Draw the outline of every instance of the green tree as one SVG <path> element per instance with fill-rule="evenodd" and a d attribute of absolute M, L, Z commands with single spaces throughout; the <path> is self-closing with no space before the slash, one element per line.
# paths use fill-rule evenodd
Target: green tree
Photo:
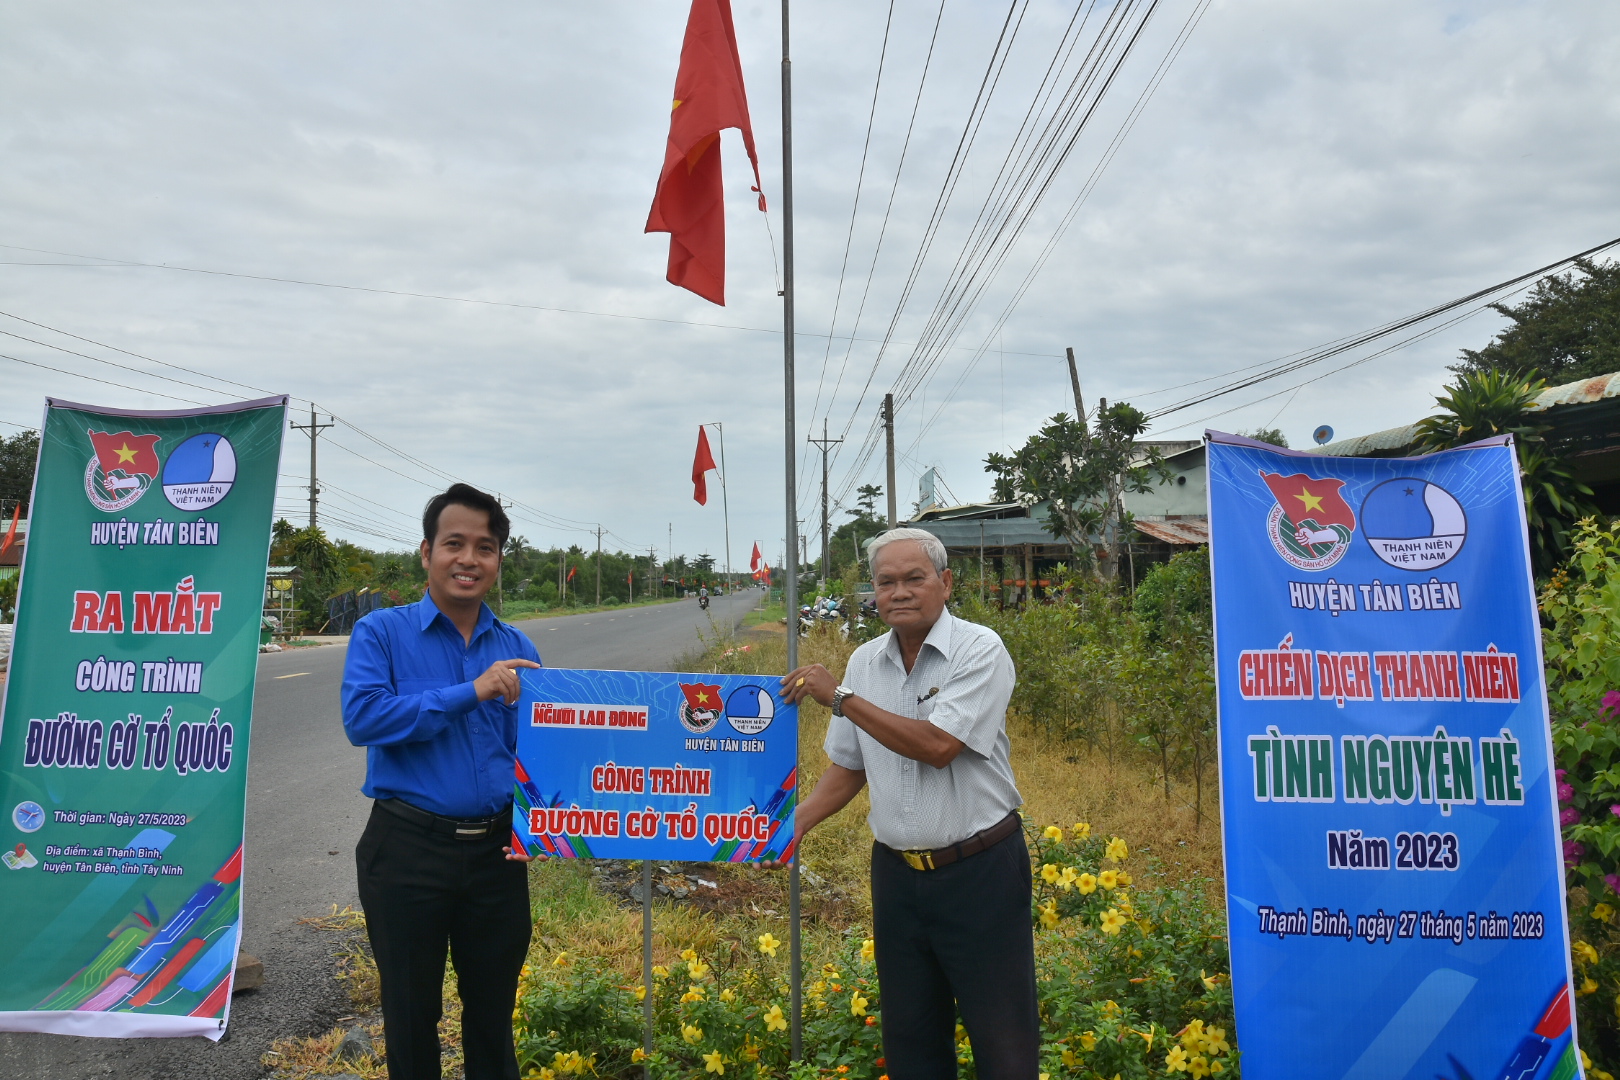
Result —
<path fill-rule="evenodd" d="M 336 591 L 342 568 L 338 549 L 316 525 L 298 530 L 288 545 L 293 564 L 302 571 L 297 592 L 297 601 L 307 628 L 316 629 L 326 621 L 325 601 Z"/>
<path fill-rule="evenodd" d="M 4 511 L 5 523 L 0 524 L 0 535 L 9 522 L 16 503 L 21 503 L 21 516 L 27 517 L 39 447 L 38 431 L 26 430 L 9 438 L 0 438 L 0 511 Z"/>
<path fill-rule="evenodd" d="M 1263 427 L 1249 432 L 1238 432 L 1242 436 L 1283 448 L 1288 448 L 1287 438 L 1279 428 L 1271 427 Z"/>
<path fill-rule="evenodd" d="M 1451 370 L 1467 375 L 1495 372 L 1525 380 L 1542 377 L 1557 385 L 1620 370 L 1620 263 L 1580 259 L 1570 272 L 1541 279 L 1522 303 L 1511 307 L 1501 303 L 1490 305 L 1513 323 L 1480 350 L 1462 350 L 1462 362 Z"/>
<path fill-rule="evenodd" d="M 1526 410 L 1546 384 L 1498 370 L 1465 371 L 1435 400 L 1443 411 L 1418 423 L 1418 445 L 1428 453 L 1506 434 L 1513 435 L 1521 471 L 1533 566 L 1537 578 L 1545 578 L 1568 555 L 1570 531 L 1578 520 L 1596 512 L 1590 501 L 1592 490 L 1575 478 L 1555 447 L 1547 441 L 1548 425 Z"/>
<path fill-rule="evenodd" d="M 1123 494 L 1150 492 L 1155 481 L 1167 481 L 1170 475 L 1157 448 L 1143 449 L 1138 442 L 1149 426 L 1147 415 L 1123 401 L 1111 405 L 1102 400 L 1096 413 L 1094 431 L 1083 419 L 1075 420 L 1059 412 L 1014 455 L 989 454 L 985 469 L 998 477 L 1014 476 L 1020 497 L 1048 504 L 1047 530 L 1068 540 L 1084 565 L 1094 564 L 1103 580 L 1115 580 L 1125 541 L 1131 530 L 1133 517 L 1123 506 Z"/>

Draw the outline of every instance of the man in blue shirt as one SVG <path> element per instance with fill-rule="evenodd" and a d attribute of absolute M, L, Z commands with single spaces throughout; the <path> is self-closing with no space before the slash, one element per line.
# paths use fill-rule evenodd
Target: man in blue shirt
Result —
<path fill-rule="evenodd" d="M 438 1028 L 446 951 L 458 973 L 466 1080 L 518 1080 L 511 1021 L 519 978 L 530 940 L 531 928 L 524 849 L 512 846 L 512 810 L 520 669 L 542 666 L 528 637 L 496 619 L 482 600 L 496 581 L 511 523 L 496 499 L 465 484 L 456 484 L 427 503 L 420 554 L 430 587 L 418 604 L 372 612 L 356 624 L 348 650 L 342 690 L 343 723 L 351 743 L 368 748 L 364 793 L 376 801 L 356 853 L 359 893 L 379 974 L 390 1080 L 438 1080 L 441 1074 Z"/>

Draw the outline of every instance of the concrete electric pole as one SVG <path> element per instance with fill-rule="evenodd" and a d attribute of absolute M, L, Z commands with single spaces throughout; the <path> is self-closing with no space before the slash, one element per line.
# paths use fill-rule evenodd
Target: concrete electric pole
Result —
<path fill-rule="evenodd" d="M 894 405 L 892 393 L 885 393 L 883 407 L 883 417 L 886 439 L 886 470 L 887 522 L 889 530 L 897 526 L 897 499 L 895 487 L 896 479 L 894 432 Z"/>
<path fill-rule="evenodd" d="M 830 578 L 828 459 L 830 447 L 842 443 L 842 439 L 829 439 L 827 431 L 827 422 L 824 417 L 823 436 L 819 439 L 811 437 L 806 440 L 819 447 L 823 455 L 821 495 L 822 519 L 821 529 L 822 546 L 821 581 L 824 588 Z"/>
<path fill-rule="evenodd" d="M 309 528 L 313 529 L 317 527 L 318 519 L 318 498 L 319 490 L 317 476 L 317 439 L 321 431 L 333 427 L 334 423 L 330 422 L 323 424 L 318 423 L 313 401 L 311 405 L 310 421 L 308 425 L 289 424 L 292 429 L 308 432 L 310 440 L 309 493 Z"/>

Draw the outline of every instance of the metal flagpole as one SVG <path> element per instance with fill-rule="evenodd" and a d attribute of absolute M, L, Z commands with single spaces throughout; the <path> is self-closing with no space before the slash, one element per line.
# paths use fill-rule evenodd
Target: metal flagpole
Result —
<path fill-rule="evenodd" d="M 731 579 L 732 566 L 730 560 L 729 535 L 729 510 L 723 432 L 723 423 L 714 421 L 710 426 L 714 426 L 717 430 L 720 446 L 720 477 L 722 484 L 723 511 L 725 549 L 725 568 L 728 585 Z"/>
<path fill-rule="evenodd" d="M 784 266 L 783 284 L 784 362 L 785 507 L 787 536 L 786 577 L 784 596 L 787 615 L 787 665 L 790 671 L 798 667 L 798 524 L 796 514 L 796 464 L 794 274 L 793 182 L 792 155 L 790 28 L 790 0 L 782 0 L 781 13 L 782 49 L 781 74 Z M 797 850 L 789 868 L 790 906 L 790 950 L 791 1056 L 796 1062 L 802 1058 L 802 1004 L 800 876 L 799 858 Z"/>
<path fill-rule="evenodd" d="M 643 1007 L 645 1024 L 643 1052 L 649 1056 L 653 1053 L 654 1033 L 654 986 L 652 970 L 653 964 L 653 928 L 651 902 L 653 891 L 653 862 L 647 858 L 642 865 L 642 898 L 643 913 L 642 924 L 643 946 L 642 967 L 644 994 Z M 644 1065 L 644 1078 L 650 1080 L 651 1063 Z"/>

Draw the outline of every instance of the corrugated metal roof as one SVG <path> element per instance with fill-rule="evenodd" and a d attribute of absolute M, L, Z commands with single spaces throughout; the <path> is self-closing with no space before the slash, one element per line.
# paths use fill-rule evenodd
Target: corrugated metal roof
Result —
<path fill-rule="evenodd" d="M 1414 423 L 1352 438 L 1340 440 L 1322 446 L 1307 448 L 1306 453 L 1331 456 L 1358 457 L 1385 455 L 1402 452 L 1414 446 L 1418 425 Z M 1526 410 L 1541 412 L 1564 406 L 1591 404 L 1613 398 L 1620 398 L 1620 373 L 1613 373 L 1545 389 Z"/>
<path fill-rule="evenodd" d="M 1613 373 L 1545 389 L 1526 411 L 1542 411 L 1562 405 L 1587 404 L 1614 397 L 1620 397 L 1620 373 Z"/>
<path fill-rule="evenodd" d="M 1409 424 L 1399 427 L 1304 449 L 1305 453 L 1329 456 L 1362 457 L 1401 451 L 1411 446 L 1416 439 L 1417 424 Z"/>
<path fill-rule="evenodd" d="M 1194 545 L 1207 544 L 1209 540 L 1208 520 L 1204 517 L 1188 517 L 1150 520 L 1136 519 L 1134 525 L 1137 530 L 1156 539 L 1175 545 Z"/>

